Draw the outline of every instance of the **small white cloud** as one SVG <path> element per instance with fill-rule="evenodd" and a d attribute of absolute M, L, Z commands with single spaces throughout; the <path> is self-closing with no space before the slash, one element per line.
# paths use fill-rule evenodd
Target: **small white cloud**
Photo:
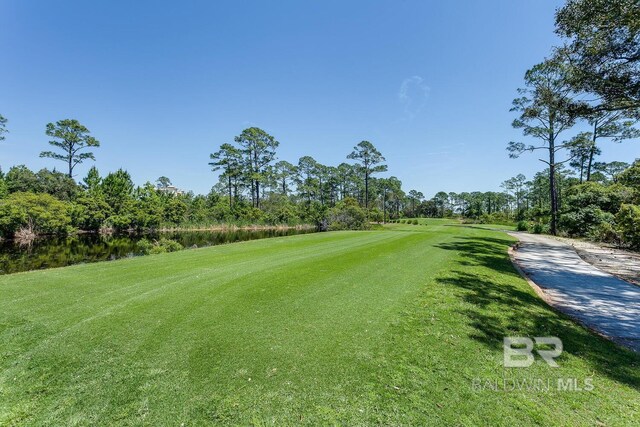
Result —
<path fill-rule="evenodd" d="M 423 109 L 426 104 L 430 89 L 424 82 L 423 78 L 419 76 L 411 76 L 402 81 L 398 94 L 399 101 L 404 107 L 407 118 L 412 119 Z"/>

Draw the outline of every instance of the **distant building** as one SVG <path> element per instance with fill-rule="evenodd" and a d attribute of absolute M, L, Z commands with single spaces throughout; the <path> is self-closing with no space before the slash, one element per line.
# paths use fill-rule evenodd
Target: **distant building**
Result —
<path fill-rule="evenodd" d="M 177 195 L 181 195 L 185 193 L 184 191 L 180 189 L 173 185 L 169 185 L 165 187 L 157 187 L 158 191 L 168 194 Z"/>

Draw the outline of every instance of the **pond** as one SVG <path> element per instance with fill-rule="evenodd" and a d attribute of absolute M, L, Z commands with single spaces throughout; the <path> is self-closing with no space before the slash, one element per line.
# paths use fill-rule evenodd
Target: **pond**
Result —
<path fill-rule="evenodd" d="M 137 243 L 143 238 L 153 240 L 163 237 L 177 241 L 186 248 L 203 247 L 235 242 L 300 234 L 313 233 L 315 229 L 266 229 L 260 230 L 198 231 L 188 231 L 139 234 L 111 235 L 89 234 L 81 234 L 65 237 L 54 237 L 38 238 L 26 246 L 10 240 L 0 241 L 0 274 L 6 274 L 24 271 L 65 266 L 74 264 L 113 260 L 121 258 L 143 255 Z"/>

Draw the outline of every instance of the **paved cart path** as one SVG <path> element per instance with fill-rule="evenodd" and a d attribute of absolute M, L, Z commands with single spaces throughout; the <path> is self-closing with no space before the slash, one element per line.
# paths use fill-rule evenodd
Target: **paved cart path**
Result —
<path fill-rule="evenodd" d="M 598 269 L 580 258 L 571 245 L 547 236 L 535 235 L 524 233 L 512 232 L 511 235 L 519 239 L 521 243 L 513 253 L 515 261 L 531 280 L 541 288 L 550 304 L 577 319 L 589 327 L 634 350 L 640 351 L 640 287 L 624 281 Z"/>

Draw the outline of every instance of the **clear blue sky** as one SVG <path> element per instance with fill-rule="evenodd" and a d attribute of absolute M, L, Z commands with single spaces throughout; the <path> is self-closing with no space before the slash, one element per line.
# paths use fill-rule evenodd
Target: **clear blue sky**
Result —
<path fill-rule="evenodd" d="M 502 181 L 523 171 L 529 177 L 543 165 L 531 154 L 515 161 L 507 158 L 506 143 L 520 136 L 510 125 L 514 115 L 508 111 L 526 69 L 546 56 L 557 41 L 553 33 L 553 15 L 560 2 L 515 0 L 438 2 L 393 0 L 389 1 L 41 1 L 3 0 L 0 4 L 0 113 L 9 119 L 10 133 L 0 147 L 0 165 L 24 164 L 34 169 L 65 165 L 37 155 L 47 147 L 45 123 L 74 117 L 87 126 L 103 145 L 95 151 L 101 174 L 122 167 L 129 170 L 138 185 L 166 174 L 178 187 L 205 194 L 216 181 L 207 164 L 209 154 L 249 126 L 259 126 L 280 140 L 279 158 L 293 162 L 307 154 L 326 164 L 340 164 L 356 143 L 365 139 L 374 143 L 388 160 L 389 173 L 402 180 L 405 190 L 417 189 L 430 196 L 439 191 L 497 190 Z M 621 144 L 605 143 L 603 160 L 631 161 L 640 155 L 637 140 Z M 79 180 L 91 164 L 78 166 Z"/>

